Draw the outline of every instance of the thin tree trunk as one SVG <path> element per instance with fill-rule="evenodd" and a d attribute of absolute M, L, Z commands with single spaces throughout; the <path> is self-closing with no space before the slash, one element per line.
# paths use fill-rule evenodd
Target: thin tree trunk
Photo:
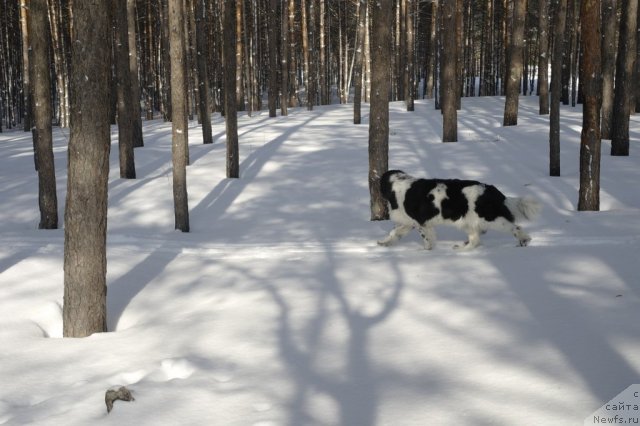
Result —
<path fill-rule="evenodd" d="M 281 89 L 280 107 L 282 116 L 288 116 L 289 92 L 289 59 L 290 54 L 288 37 L 289 33 L 288 22 L 289 24 L 288 13 L 288 1 L 282 1 L 281 30 Z"/>
<path fill-rule="evenodd" d="M 131 93 L 130 95 L 133 100 L 133 127 L 134 131 L 133 140 L 134 147 L 141 147 L 144 145 L 143 138 L 140 99 L 140 84 L 138 74 L 138 53 L 136 39 L 136 13 L 135 0 L 127 0 L 127 7 L 129 54 L 129 61 L 131 85 Z"/>
<path fill-rule="evenodd" d="M 223 48 L 225 61 L 224 65 L 225 97 L 226 147 L 226 170 L 228 178 L 239 178 L 239 154 L 237 124 L 237 104 L 235 95 L 237 68 L 235 61 L 237 56 L 234 50 L 236 45 L 236 21 L 238 18 L 234 15 L 233 4 L 230 2 L 225 2 L 224 9 L 224 44 Z"/>
<path fill-rule="evenodd" d="M 512 36 L 509 48 L 509 61 L 506 85 L 506 96 L 503 126 L 517 125 L 518 116 L 519 94 L 520 82 L 522 77 L 523 63 L 524 27 L 526 12 L 526 0 L 515 0 L 513 9 L 512 30 Z"/>
<path fill-rule="evenodd" d="M 457 44 L 456 37 L 448 36 L 442 36 L 442 54 L 441 77 L 441 100 L 443 120 L 443 142 L 457 142 L 457 99 L 458 95 L 457 90 Z M 442 28 L 456 28 L 456 0 L 443 0 L 440 6 L 440 16 L 442 20 Z"/>
<path fill-rule="evenodd" d="M 186 76 L 186 50 L 184 28 L 184 7 L 183 0 L 169 0 L 168 9 L 171 79 L 172 162 L 173 166 L 173 190 L 175 221 L 175 228 L 183 232 L 189 232 L 189 217 L 186 172 L 188 161 L 187 87 Z"/>
<path fill-rule="evenodd" d="M 545 115 L 549 114 L 549 89 L 548 85 L 549 47 L 549 9 L 547 0 L 538 0 L 539 9 L 538 38 L 538 47 L 539 51 L 538 62 L 538 75 L 539 115 Z"/>
<path fill-rule="evenodd" d="M 108 98 L 110 85 L 110 43 L 111 5 L 106 2 L 94 2 L 83 0 L 75 0 L 74 5 L 73 21 L 71 99 L 71 124 L 68 154 L 68 177 L 65 215 L 63 335 L 67 337 L 84 337 L 94 333 L 106 331 L 106 262 L 107 194 L 109 167 L 110 133 Z"/>
<path fill-rule="evenodd" d="M 134 121 L 134 102 L 130 71 L 127 8 L 126 0 L 116 0 L 115 17 L 115 65 L 117 89 L 117 116 L 119 139 L 118 137 L 120 173 L 120 178 L 134 179 L 136 175 L 134 157 Z"/>
<path fill-rule="evenodd" d="M 364 40 L 366 28 L 365 23 L 367 4 L 367 0 L 359 0 L 357 7 L 358 12 L 357 35 L 357 41 L 354 72 L 354 85 L 355 89 L 354 98 L 354 124 L 361 124 L 361 112 L 362 90 L 363 78 L 362 80 Z"/>
<path fill-rule="evenodd" d="M 628 0 L 622 10 L 619 37 L 614 99 L 611 138 L 611 156 L 629 156 L 629 121 L 631 109 L 631 98 L 630 94 L 633 89 L 632 77 L 636 54 L 636 40 L 637 18 L 638 0 Z"/>
<path fill-rule="evenodd" d="M 414 44 L 415 40 L 414 33 L 414 25 L 413 21 L 414 17 L 414 2 L 411 0 L 406 0 L 405 20 L 406 36 L 407 47 L 406 45 L 406 68 L 405 73 L 406 77 L 405 92 L 405 99 L 407 111 L 414 111 L 415 87 L 415 77 L 414 73 L 415 59 Z"/>
<path fill-rule="evenodd" d="M 50 54 L 50 34 L 47 4 L 46 0 L 30 0 L 28 25 L 30 46 L 29 72 L 33 86 L 33 114 L 33 127 L 32 131 L 34 142 L 39 185 L 39 191 L 40 229 L 58 229 L 58 214 L 55 171 L 52 136 L 52 110 L 51 97 Z"/>
<path fill-rule="evenodd" d="M 392 14 L 391 1 L 372 2 L 372 53 L 372 65 L 371 100 L 369 127 L 369 173 L 368 177 L 370 196 L 371 220 L 384 220 L 388 218 L 387 204 L 383 198 L 380 189 L 379 180 L 383 173 L 388 170 L 389 124 L 390 57 L 391 53 L 390 49 Z"/>
<path fill-rule="evenodd" d="M 582 0 L 580 15 L 582 30 L 582 42 L 583 66 L 581 78 L 584 96 L 583 117 L 583 123 L 581 135 L 580 162 L 580 181 L 578 211 L 590 210 L 595 211 L 599 210 L 600 172 L 600 156 L 601 150 L 600 127 L 600 98 L 601 94 L 600 79 L 601 71 L 600 0 Z"/>
<path fill-rule="evenodd" d="M 554 25 L 555 37 L 552 60 L 551 85 L 550 126 L 550 176 L 560 176 L 560 113 L 562 74 L 564 43 L 564 38 L 566 23 L 567 0 L 558 0 L 556 7 L 556 14 L 554 18 Z"/>
<path fill-rule="evenodd" d="M 203 139 L 203 144 L 208 144 L 213 143 L 211 123 L 210 106 L 209 74 L 207 65 L 208 35 L 208 21 L 209 17 L 206 14 L 204 0 L 195 0 L 196 50 L 196 58 L 198 81 L 199 88 L 198 89 L 199 98 L 198 107 L 198 113 L 202 127 Z"/>
<path fill-rule="evenodd" d="M 270 0 L 269 5 L 267 27 L 268 25 L 269 61 L 269 68 L 268 72 L 269 84 L 268 98 L 269 112 L 269 117 L 277 117 L 277 111 L 278 84 L 277 73 L 277 39 L 276 41 L 278 23 L 277 4 L 277 0 Z"/>

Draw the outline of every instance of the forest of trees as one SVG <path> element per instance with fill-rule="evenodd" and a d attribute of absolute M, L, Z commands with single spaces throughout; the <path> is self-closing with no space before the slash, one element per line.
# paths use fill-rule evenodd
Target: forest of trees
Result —
<path fill-rule="evenodd" d="M 116 0 L 109 2 L 82 0 L 0 0 L 0 130 L 19 127 L 33 133 L 35 166 L 39 176 L 41 228 L 58 227 L 51 126 L 69 127 L 69 174 L 65 216 L 65 310 L 80 287 L 90 280 L 96 293 L 92 303 L 104 299 L 107 170 L 103 169 L 109 150 L 109 124 L 118 124 L 120 177 L 135 179 L 134 147 L 144 147 L 142 120 L 161 118 L 172 122 L 176 230 L 189 231 L 186 171 L 189 162 L 187 120 L 196 118 L 203 128 L 203 143 L 211 143 L 211 113 L 221 112 L 226 121 L 227 177 L 239 177 L 237 111 L 253 112 L 267 108 L 270 116 L 287 115 L 289 108 L 353 102 L 355 124 L 361 123 L 361 102 L 371 102 L 371 112 L 381 119 L 369 123 L 371 220 L 385 219 L 387 212 L 375 184 L 388 165 L 388 101 L 406 101 L 407 112 L 413 110 L 414 99 L 433 98 L 443 115 L 442 142 L 457 142 L 457 112 L 464 97 L 505 95 L 504 126 L 517 125 L 519 96 L 539 95 L 539 114 L 549 114 L 549 175 L 560 176 L 560 105 L 583 104 L 579 210 L 598 210 L 600 139 L 611 139 L 611 155 L 629 155 L 629 116 L 640 109 L 640 44 L 638 40 L 638 0 L 237 0 Z M 84 335 L 104 327 L 104 317 L 87 311 L 84 319 L 68 319 L 65 311 L 65 335 Z"/>

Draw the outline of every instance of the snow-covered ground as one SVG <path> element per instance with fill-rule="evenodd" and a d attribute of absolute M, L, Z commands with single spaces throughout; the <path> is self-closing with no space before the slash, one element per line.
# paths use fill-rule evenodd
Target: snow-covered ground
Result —
<path fill-rule="evenodd" d="M 108 228 L 108 332 L 83 339 L 62 339 L 63 230 L 38 231 L 37 176 L 34 172 L 30 134 L 13 130 L 0 135 L 0 424 L 293 426 L 314 425 L 576 425 L 640 377 L 640 116 L 631 118 L 631 157 L 609 157 L 609 141 L 603 142 L 601 212 L 577 212 L 580 109 L 562 108 L 562 177 L 548 177 L 548 117 L 537 116 L 537 97 L 522 98 L 518 127 L 502 128 L 503 98 L 465 98 L 459 117 L 459 143 L 441 144 L 441 117 L 431 101 L 417 101 L 415 113 L 405 113 L 403 103 L 391 103 L 390 165 L 417 176 L 473 178 L 497 185 L 507 195 L 536 195 L 544 206 L 540 219 L 524 226 L 534 239 L 528 248 L 517 248 L 512 236 L 489 231 L 478 249 L 464 253 L 451 249 L 466 236 L 452 228 L 438 228 L 439 244 L 432 252 L 422 250 L 417 232 L 389 249 L 374 243 L 392 228 L 391 222 L 369 222 L 367 125 L 352 125 L 352 104 L 293 110 L 288 117 L 269 118 L 266 112 L 239 117 L 241 179 L 224 178 L 224 125 L 219 115 L 214 116 L 214 145 L 201 145 L 199 125 L 191 122 L 188 179 L 191 233 L 173 231 L 170 124 L 159 121 L 144 122 L 145 147 L 135 150 L 138 179 L 129 181 L 118 178 L 117 129 L 113 128 Z M 54 129 L 60 219 L 63 223 L 68 129 Z M 103 402 L 106 389 L 124 384 L 134 393 L 135 402 L 117 402 L 109 415 Z"/>

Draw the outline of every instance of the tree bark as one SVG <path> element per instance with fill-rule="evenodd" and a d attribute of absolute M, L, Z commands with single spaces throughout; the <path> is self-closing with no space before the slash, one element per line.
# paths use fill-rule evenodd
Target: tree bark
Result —
<path fill-rule="evenodd" d="M 443 120 L 443 142 L 457 142 L 457 76 L 457 45 L 456 38 L 448 35 L 442 35 L 442 46 L 441 83 L 440 87 L 441 93 L 441 100 Z M 456 28 L 456 0 L 444 0 L 441 4 L 440 16 L 442 20 L 442 28 Z"/>
<path fill-rule="evenodd" d="M 363 81 L 362 80 L 364 40 L 366 28 L 365 21 L 367 6 L 367 0 L 359 0 L 358 3 L 357 34 L 356 38 L 357 42 L 355 58 L 354 77 L 354 86 L 355 90 L 354 97 L 354 124 L 361 124 L 361 112 L 362 90 Z"/>
<path fill-rule="evenodd" d="M 526 12 L 526 0 L 515 0 L 513 10 L 511 42 L 509 48 L 509 60 L 506 83 L 506 96 L 503 126 L 517 125 L 520 83 L 522 77 L 523 65 L 524 27 Z"/>
<path fill-rule="evenodd" d="M 390 48 L 392 16 L 391 0 L 372 3 L 372 52 L 372 65 L 371 100 L 369 127 L 369 174 L 368 178 L 370 194 L 371 220 L 384 220 L 388 218 L 387 204 L 383 198 L 380 190 L 379 179 L 388 168 L 389 123 L 390 57 L 391 53 Z"/>
<path fill-rule="evenodd" d="M 208 26 L 207 22 L 209 18 L 206 14 L 204 0 L 195 0 L 196 50 L 196 58 L 198 82 L 198 113 L 202 127 L 203 139 L 204 144 L 213 144 L 211 120 L 209 77 L 207 62 L 208 38 Z"/>
<path fill-rule="evenodd" d="M 614 81 L 616 61 L 616 32 L 617 28 L 616 7 L 616 0 L 603 0 L 602 3 L 602 100 L 601 119 L 601 139 L 611 139 L 611 127 L 614 97 Z"/>
<path fill-rule="evenodd" d="M 611 156 L 629 156 L 629 121 L 631 109 L 631 92 L 633 88 L 632 76 L 636 55 L 636 38 L 637 20 L 638 0 L 628 0 L 622 10 L 620 25 L 614 99 L 611 135 Z"/>
<path fill-rule="evenodd" d="M 183 0 L 169 0 L 168 10 L 171 80 L 172 154 L 173 176 L 173 190 L 175 221 L 175 228 L 183 232 L 189 232 L 189 217 L 186 172 L 186 166 L 188 162 L 188 136 L 187 103 L 186 56 L 184 25 L 184 7 Z"/>
<path fill-rule="evenodd" d="M 226 2 L 224 6 L 224 34 L 223 47 L 225 62 L 224 66 L 225 96 L 224 102 L 225 106 L 226 140 L 226 172 L 228 178 L 239 178 L 239 154 L 237 124 L 237 104 L 235 95 L 237 66 L 236 61 L 236 53 L 234 50 L 236 46 L 236 18 L 232 2 Z"/>
<path fill-rule="evenodd" d="M 74 4 L 73 23 L 71 87 L 71 125 L 68 152 L 69 163 L 65 218 L 63 336 L 68 337 L 84 337 L 94 333 L 106 331 L 106 254 L 107 198 L 110 140 L 109 108 L 110 68 L 111 61 L 110 44 L 111 5 L 106 1 L 76 0 Z"/>
<path fill-rule="evenodd" d="M 583 65 L 581 78 L 584 98 L 583 113 L 583 122 L 581 136 L 580 161 L 580 181 L 578 211 L 590 210 L 595 211 L 599 210 L 600 172 L 601 141 L 600 136 L 601 72 L 600 0 L 582 0 L 580 14 L 582 29 L 582 43 Z"/>
<path fill-rule="evenodd" d="M 141 110 L 140 101 L 140 83 L 138 73 L 138 52 L 136 40 L 136 13 L 135 0 L 127 0 L 127 16 L 128 32 L 129 54 L 129 62 L 131 86 L 131 93 L 130 95 L 133 100 L 133 128 L 134 132 L 133 139 L 133 143 L 134 147 L 140 147 L 144 146 L 142 128 Z"/>
<path fill-rule="evenodd" d="M 549 9 L 547 0 L 538 0 L 539 9 L 538 38 L 538 49 L 539 53 L 538 62 L 538 75 L 539 115 L 549 115 L 549 97 L 548 76 L 549 54 Z"/>
<path fill-rule="evenodd" d="M 550 176 L 560 176 L 560 111 L 561 93 L 564 38 L 566 22 L 567 0 L 557 0 L 556 11 L 554 22 L 555 39 L 554 43 L 552 61 L 551 84 L 550 127 Z"/>
<path fill-rule="evenodd" d="M 134 155 L 135 111 L 130 69 L 127 9 L 126 0 L 116 0 L 115 9 L 115 62 L 117 98 L 117 112 L 120 177 L 127 179 L 136 179 Z"/>
<path fill-rule="evenodd" d="M 52 112 L 51 95 L 50 56 L 50 34 L 47 4 L 47 0 L 31 0 L 29 8 L 29 24 L 28 22 L 30 47 L 29 71 L 30 79 L 33 83 L 33 127 L 32 132 L 35 149 L 36 168 L 38 172 L 39 190 L 39 202 L 40 218 L 39 229 L 58 229 L 58 214 L 54 158 L 52 136 Z"/>

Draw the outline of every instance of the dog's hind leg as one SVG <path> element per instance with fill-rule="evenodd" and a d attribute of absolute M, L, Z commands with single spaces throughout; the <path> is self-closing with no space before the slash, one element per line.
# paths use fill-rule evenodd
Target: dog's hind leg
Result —
<path fill-rule="evenodd" d="M 458 245 L 454 246 L 455 249 L 460 250 L 470 250 L 475 248 L 480 245 L 480 235 L 483 230 L 472 228 L 474 229 L 464 229 L 467 233 L 468 237 L 467 241 L 461 246 Z"/>
<path fill-rule="evenodd" d="M 382 240 L 377 241 L 378 245 L 385 246 L 390 246 L 409 233 L 413 227 L 409 225 L 396 224 L 394 228 L 390 231 L 389 235 Z"/>
<path fill-rule="evenodd" d="M 418 230 L 423 240 L 425 250 L 430 250 L 434 248 L 436 243 L 436 234 L 435 230 L 432 226 L 426 225 L 428 226 L 421 226 Z"/>

